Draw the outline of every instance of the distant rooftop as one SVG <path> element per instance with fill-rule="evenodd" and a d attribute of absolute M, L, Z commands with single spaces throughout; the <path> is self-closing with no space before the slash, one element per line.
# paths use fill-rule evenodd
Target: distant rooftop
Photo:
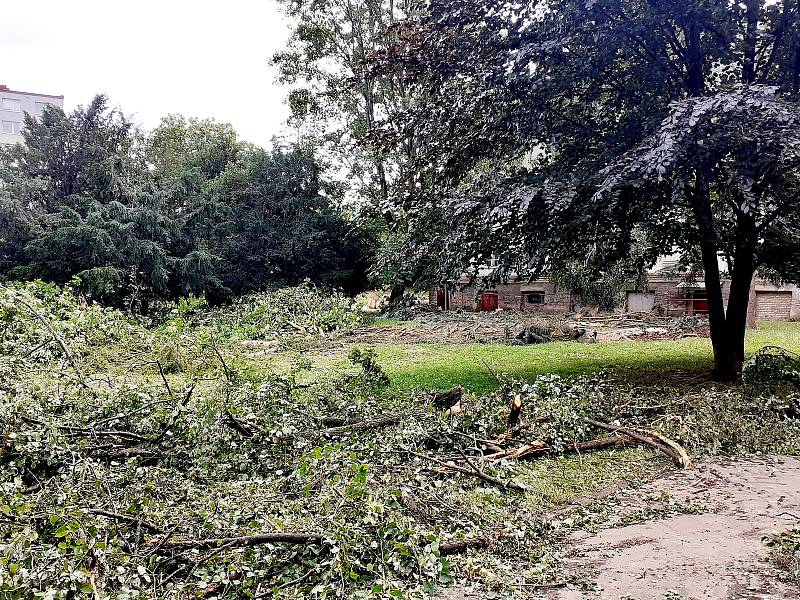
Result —
<path fill-rule="evenodd" d="M 64 100 L 64 95 L 53 95 L 34 92 L 28 92 L 17 90 L 10 89 L 7 85 L 0 84 L 0 92 L 14 93 L 18 94 L 34 96 L 52 98 Z"/>

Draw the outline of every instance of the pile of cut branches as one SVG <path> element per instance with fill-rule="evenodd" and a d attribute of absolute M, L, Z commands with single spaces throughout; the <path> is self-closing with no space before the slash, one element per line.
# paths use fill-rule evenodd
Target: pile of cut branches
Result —
<path fill-rule="evenodd" d="M 602 377 L 542 377 L 533 382 L 498 381 L 498 392 L 475 397 L 458 388 L 436 393 L 420 392 L 401 397 L 385 392 L 387 382 L 374 353 L 363 349 L 350 354 L 357 374 L 315 371 L 301 361 L 272 369 L 242 358 L 213 321 L 204 326 L 148 329 L 118 313 L 80 305 L 69 293 L 42 285 L 0 289 L 0 428 L 0 596 L 27 599 L 37 590 L 49 590 L 51 598 L 307 597 L 311 595 L 348 598 L 429 597 L 454 579 L 473 582 L 484 592 L 511 597 L 534 586 L 560 584 L 553 548 L 575 521 L 557 521 L 547 515 L 557 501 L 548 488 L 563 487 L 570 468 L 582 482 L 591 464 L 598 465 L 591 486 L 601 486 L 624 476 L 637 480 L 653 464 L 651 448 L 685 468 L 690 462 L 680 443 L 695 453 L 707 451 L 720 396 L 729 393 L 731 412 L 743 421 L 758 401 L 742 402 L 742 391 L 709 392 L 708 403 L 657 390 L 644 401 L 640 390 L 621 388 Z M 798 440 L 796 420 L 780 412 L 778 401 L 760 413 L 758 437 L 740 436 L 742 446 L 777 447 Z M 179 345 L 183 368 L 163 362 L 163 348 Z M 540 475 L 552 467 L 557 487 Z M 602 461 L 609 453 L 628 460 Z"/>

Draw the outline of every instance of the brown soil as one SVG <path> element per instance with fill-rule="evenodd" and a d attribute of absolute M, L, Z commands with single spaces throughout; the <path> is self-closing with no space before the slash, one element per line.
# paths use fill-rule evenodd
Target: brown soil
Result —
<path fill-rule="evenodd" d="M 666 493 L 680 501 L 696 503 L 708 509 L 697 514 L 684 514 L 624 527 L 606 529 L 595 534 L 577 533 L 570 541 L 565 566 L 571 580 L 590 582 L 596 587 L 592 592 L 569 588 L 549 591 L 548 600 L 720 600 L 800 598 L 800 589 L 780 580 L 779 575 L 764 559 L 767 553 L 761 539 L 771 533 L 788 529 L 800 519 L 800 460 L 793 458 L 779 459 L 752 459 L 702 465 L 693 471 L 681 472 L 641 487 L 632 493 L 640 498 Z"/>

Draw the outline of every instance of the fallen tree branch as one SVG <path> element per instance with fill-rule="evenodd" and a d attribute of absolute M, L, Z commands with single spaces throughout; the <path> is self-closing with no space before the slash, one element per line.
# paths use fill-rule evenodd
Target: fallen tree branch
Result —
<path fill-rule="evenodd" d="M 494 461 L 507 459 L 512 460 L 523 460 L 544 455 L 553 450 L 542 441 L 535 441 L 535 442 L 484 456 L 484 460 L 490 461 Z M 609 437 L 575 443 L 572 447 L 567 447 L 566 452 L 576 452 L 578 453 L 615 447 L 636 444 L 636 440 L 630 436 L 624 435 Z"/>
<path fill-rule="evenodd" d="M 53 328 L 48 318 L 39 312 L 22 298 L 15 294 L 12 296 L 13 300 L 21 305 L 32 315 L 42 323 L 52 337 L 61 348 L 65 356 L 75 372 L 81 385 L 87 389 L 91 389 L 84 378 L 83 374 L 72 353 L 64 341 Z"/>
<path fill-rule="evenodd" d="M 624 434 L 636 440 L 641 443 L 648 445 L 658 450 L 668 456 L 679 466 L 685 469 L 689 469 L 693 468 L 692 462 L 685 450 L 679 444 L 661 435 L 654 432 L 642 432 L 634 428 L 614 425 L 594 420 L 587 419 L 587 423 L 595 427 L 609 431 Z"/>
<path fill-rule="evenodd" d="M 323 429 L 310 429 L 291 434 L 284 436 L 277 436 L 273 439 L 277 443 L 294 439 L 318 436 L 327 437 L 333 437 L 354 432 L 375 429 L 379 429 L 399 424 L 405 418 L 417 416 L 422 413 L 410 413 L 408 414 L 394 414 L 374 419 L 356 422 L 340 426 Z"/>
<path fill-rule="evenodd" d="M 228 410 L 227 409 L 225 419 L 223 419 L 223 423 L 236 431 L 245 438 L 250 438 L 259 433 L 265 433 L 262 428 L 255 424 L 239 418 Z"/>
<path fill-rule="evenodd" d="M 435 457 L 419 453 L 409 450 L 402 450 L 402 452 L 424 459 L 430 460 L 450 470 L 476 477 L 494 485 L 504 488 L 525 492 L 527 488 L 515 482 L 507 482 L 486 474 L 467 458 L 467 463 L 471 468 L 466 468 L 449 462 L 443 461 Z"/>
<path fill-rule="evenodd" d="M 146 529 L 152 533 L 163 534 L 164 530 L 149 522 L 139 517 L 130 515 L 120 514 L 100 509 L 86 508 L 85 510 L 91 514 L 101 516 L 112 520 L 125 522 L 132 525 Z"/>
<path fill-rule="evenodd" d="M 227 548 L 240 548 L 275 543 L 280 543 L 294 545 L 320 545 L 325 540 L 321 534 L 294 533 L 271 533 L 250 536 L 168 541 L 161 543 L 161 548 L 181 550 L 192 549 L 216 549 L 223 546 Z"/>
<path fill-rule="evenodd" d="M 439 545 L 439 554 L 442 556 L 448 556 L 458 554 L 472 548 L 486 548 L 490 543 L 484 538 L 474 538 L 476 539 L 465 540 L 457 542 L 447 543 Z"/>

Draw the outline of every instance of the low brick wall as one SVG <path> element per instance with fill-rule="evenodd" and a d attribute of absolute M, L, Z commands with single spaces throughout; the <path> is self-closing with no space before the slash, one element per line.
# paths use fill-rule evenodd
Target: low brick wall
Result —
<path fill-rule="evenodd" d="M 498 309 L 550 314 L 563 314 L 571 311 L 571 296 L 568 291 L 559 289 L 548 280 L 539 280 L 534 282 L 502 284 L 493 287 L 481 288 L 474 286 L 461 286 L 454 290 L 448 290 L 449 309 L 477 310 L 479 296 L 483 293 L 498 294 Z M 528 301 L 529 294 L 544 294 L 544 303 L 532 303 Z M 437 306 L 437 290 L 429 292 L 429 299 L 431 306 Z"/>

